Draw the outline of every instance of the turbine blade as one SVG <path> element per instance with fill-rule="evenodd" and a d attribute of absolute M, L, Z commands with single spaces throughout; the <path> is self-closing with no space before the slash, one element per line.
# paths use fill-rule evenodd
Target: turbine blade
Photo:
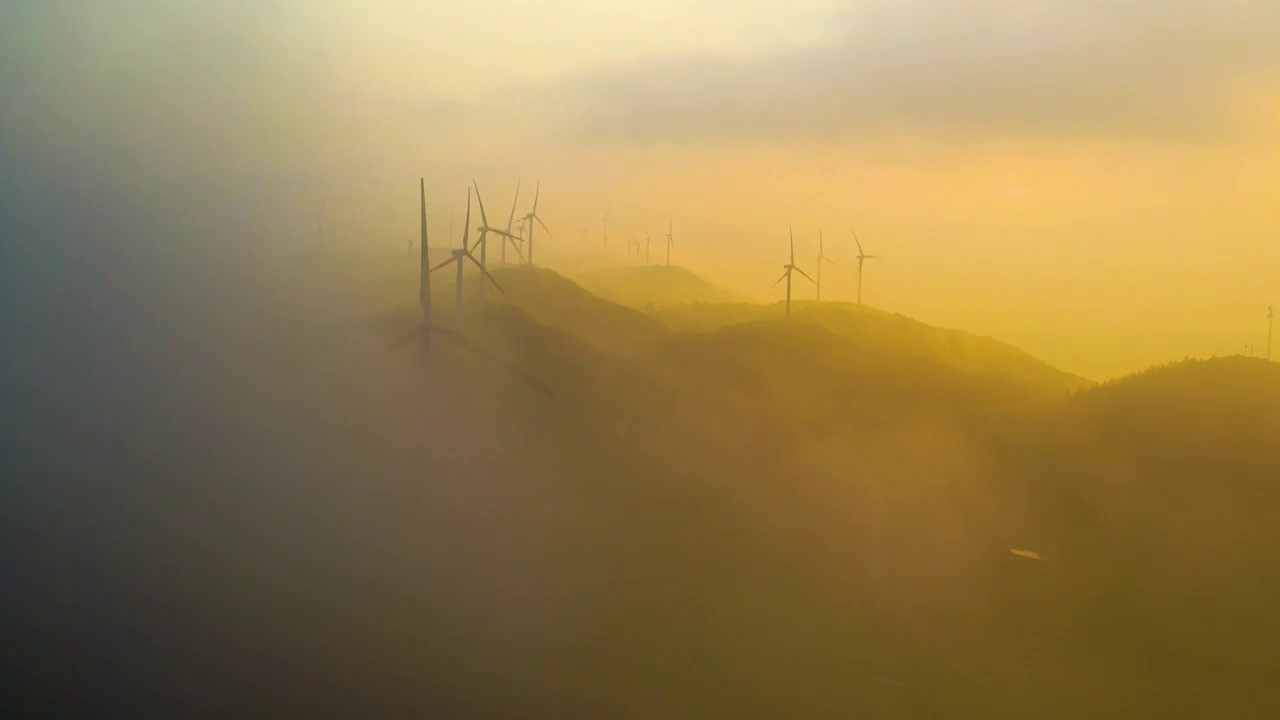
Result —
<path fill-rule="evenodd" d="M 852 231 L 858 250 L 860 256 L 864 255 L 864 251 L 856 234 L 856 230 Z"/>
<path fill-rule="evenodd" d="M 816 282 L 801 269 L 797 266 L 794 266 L 794 270 L 798 272 L 812 283 L 816 284 Z"/>
<path fill-rule="evenodd" d="M 503 289 L 489 271 L 481 265 L 481 264 L 469 251 L 466 256 L 481 272 L 484 276 L 488 278 L 498 290 L 505 293 Z"/>
<path fill-rule="evenodd" d="M 531 213 L 531 215 L 536 216 L 537 209 L 540 192 L 540 181 L 539 181 L 536 188 L 535 195 L 535 199 Z"/>
<path fill-rule="evenodd" d="M 477 200 L 481 214 L 482 225 L 486 227 L 489 225 L 483 204 L 482 198 L 476 182 L 473 177 L 473 184 L 475 188 Z"/>
<path fill-rule="evenodd" d="M 499 229 L 485 228 L 486 231 L 500 236 L 515 240 L 523 241 L 523 239 L 509 232 Z"/>
<path fill-rule="evenodd" d="M 429 268 L 428 272 L 432 273 L 449 265 L 455 261 L 455 257 L 450 257 L 450 258 L 440 263 L 433 267 Z"/>
<path fill-rule="evenodd" d="M 507 227 L 507 230 L 510 231 L 514 220 L 514 215 L 518 202 L 520 187 L 520 181 L 518 180 L 516 191 Z"/>
<path fill-rule="evenodd" d="M 525 263 L 525 259 L 521 251 L 519 246 L 515 242 L 515 240 L 511 238 L 506 238 L 512 242 L 512 246 L 521 262 L 521 263 Z"/>
<path fill-rule="evenodd" d="M 786 270 L 782 275 L 774 284 L 773 287 L 777 287 L 782 281 L 786 279 L 790 270 Z"/>
<path fill-rule="evenodd" d="M 541 218 L 535 215 L 534 218 L 544 229 L 547 232 L 548 236 L 552 236 L 549 230 Z"/>
<path fill-rule="evenodd" d="M 794 265 L 795 261 L 794 254 L 794 239 L 792 227 L 789 224 L 790 251 L 790 264 Z"/>
<path fill-rule="evenodd" d="M 464 234 L 462 240 L 462 246 L 465 250 L 467 246 L 467 240 L 469 236 L 471 200 L 471 189 L 468 187 L 468 198 L 466 215 L 464 222 Z"/>

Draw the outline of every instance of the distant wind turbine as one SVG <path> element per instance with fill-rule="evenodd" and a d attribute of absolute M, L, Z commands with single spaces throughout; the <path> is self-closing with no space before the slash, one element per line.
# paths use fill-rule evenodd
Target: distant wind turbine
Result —
<path fill-rule="evenodd" d="M 633 237 L 629 232 L 627 236 L 629 252 L 629 262 L 639 263 L 640 247 L 640 242 Z"/>
<path fill-rule="evenodd" d="M 609 218 L 611 213 L 612 205 L 610 204 L 603 219 L 603 231 L 602 233 L 604 250 L 607 251 L 608 245 L 608 226 Z"/>
<path fill-rule="evenodd" d="M 429 273 L 442 269 L 450 264 L 456 264 L 455 309 L 460 318 L 462 311 L 464 260 L 469 260 L 479 268 L 481 275 L 481 283 L 486 278 L 502 292 L 501 287 L 480 261 L 476 259 L 467 246 L 467 242 L 469 235 L 469 222 L 471 199 L 470 187 L 468 190 L 468 202 L 461 247 L 453 250 L 449 259 L 429 269 Z M 476 242 L 483 254 L 484 245 L 483 234 L 486 231 L 494 231 L 485 223 L 481 225 L 482 238 Z M 483 206 L 480 202 L 482 214 L 483 223 Z M 477 200 L 479 200 L 479 192 L 477 187 Z"/>
<path fill-rule="evenodd" d="M 481 215 L 481 224 L 478 228 L 479 235 L 476 245 L 480 250 L 480 259 L 477 264 L 482 271 L 479 283 L 481 300 L 485 299 L 485 280 L 493 277 L 488 273 L 486 261 L 487 235 L 491 233 L 507 238 L 515 238 L 510 232 L 489 226 L 478 184 L 473 178 L 477 201 Z M 464 229 L 464 241 L 461 248 L 465 254 L 470 256 L 465 239 L 470 227 Z M 461 256 L 458 256 L 459 279 L 461 277 L 462 265 Z M 468 226 L 469 224 L 470 191 L 468 197 Z"/>
<path fill-rule="evenodd" d="M 650 264 L 650 257 L 651 237 L 646 225 L 645 223 L 644 228 L 646 234 L 645 247 L 645 263 L 646 265 Z"/>
<path fill-rule="evenodd" d="M 822 286 L 822 268 L 823 264 L 827 264 L 838 265 L 833 261 L 825 256 L 823 248 L 823 237 L 821 229 L 819 235 L 820 245 L 819 254 L 817 257 L 817 300 L 821 302 L 822 296 L 821 292 Z"/>
<path fill-rule="evenodd" d="M 550 237 L 549 230 L 543 221 L 541 217 L 537 214 L 540 191 L 540 181 L 535 191 L 535 199 L 531 210 L 524 218 L 529 231 L 528 242 L 528 252 L 526 263 L 531 266 L 534 264 L 534 221 L 541 225 Z"/>
<path fill-rule="evenodd" d="M 666 265 L 670 266 L 670 256 L 671 250 L 674 244 L 673 239 L 673 228 L 672 221 L 669 217 L 669 229 L 666 235 Z"/>
<path fill-rule="evenodd" d="M 506 229 L 507 233 L 502 239 L 500 257 L 500 263 L 506 265 L 506 251 L 508 244 L 515 246 L 517 253 L 520 254 L 520 249 L 516 245 L 512 235 L 513 225 L 515 218 L 514 214 L 518 203 L 520 185 L 520 181 L 518 180 L 515 196 Z M 520 259 L 524 260 L 522 254 Z"/>
<path fill-rule="evenodd" d="M 1271 353 L 1272 349 L 1272 338 L 1275 314 L 1275 304 L 1271 303 L 1268 308 L 1268 315 L 1267 315 L 1269 324 L 1268 333 L 1268 338 L 1266 359 L 1270 361 L 1272 357 Z"/>
<path fill-rule="evenodd" d="M 429 353 L 430 347 L 431 300 L 430 273 L 428 254 L 428 226 L 425 202 L 425 179 L 420 177 L 420 239 L 419 243 L 420 257 L 419 303 L 422 311 L 425 337 L 424 342 Z"/>
<path fill-rule="evenodd" d="M 856 234 L 856 230 L 852 232 L 858 249 L 858 281 L 857 302 L 860 306 L 862 303 L 863 276 L 863 266 L 865 261 L 869 259 L 874 259 L 880 257 L 875 255 L 869 255 L 865 253 Z"/>
<path fill-rule="evenodd" d="M 784 280 L 786 280 L 786 318 L 789 322 L 791 308 L 792 280 L 792 275 L 793 271 L 798 272 L 811 282 L 815 282 L 801 269 L 795 265 L 794 256 L 794 242 L 793 231 L 789 225 L 790 250 L 789 263 L 784 265 L 784 273 L 775 283 L 775 287 Z"/>

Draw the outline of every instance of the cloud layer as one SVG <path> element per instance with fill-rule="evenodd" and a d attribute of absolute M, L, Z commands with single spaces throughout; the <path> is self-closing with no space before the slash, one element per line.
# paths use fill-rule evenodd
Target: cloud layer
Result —
<path fill-rule="evenodd" d="M 1056 0 L 913 1 L 863 4 L 839 16 L 845 26 L 840 40 L 822 47 L 800 48 L 761 57 L 733 57 L 705 54 L 642 60 L 565 77 L 550 96 L 561 111 L 559 130 L 564 136 L 586 142 L 831 141 L 876 135 L 1047 138 L 1099 138 L 1199 141 L 1230 139 L 1240 126 L 1239 93 L 1275 87 L 1280 77 L 1280 4 L 1175 0 L 1109 3 Z"/>

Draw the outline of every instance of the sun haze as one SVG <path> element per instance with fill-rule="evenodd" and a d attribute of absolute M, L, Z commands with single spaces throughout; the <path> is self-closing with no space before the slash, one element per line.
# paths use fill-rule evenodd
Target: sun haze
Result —
<path fill-rule="evenodd" d="M 599 237 L 607 208 L 619 238 L 675 217 L 686 239 L 682 263 L 764 300 L 793 223 L 801 256 L 816 256 L 819 229 L 840 268 L 829 272 L 829 297 L 852 299 L 853 229 L 882 257 L 865 279 L 867 300 L 875 306 L 1009 340 L 1073 371 L 1104 379 L 1173 358 L 1235 353 L 1260 340 L 1280 265 L 1280 86 L 1279 11 L 1271 3 L 869 2 L 552 2 L 414 3 L 398 2 L 160 3 L 132 0 L 113 4 L 17 3 L 4 10 L 10 105 L 9 137 L 82 143 L 90 158 L 157 149 L 147 164 L 289 188 L 290 201 L 306 207 L 327 192 L 335 213 L 372 213 L 381 227 L 362 226 L 361 243 L 392 243 L 413 226 L 376 212 L 378 201 L 412 202 L 393 183 L 426 172 L 438 232 L 463 210 L 465 180 L 475 174 L 505 196 L 520 178 L 547 188 L 548 256 L 625 262 L 623 241 L 605 253 Z M 153 103 L 142 117 L 123 117 L 145 99 Z"/>
<path fill-rule="evenodd" d="M 1280 2 L 1256 0 L 477 0 L 7 0 L 0 10 L 0 596 L 15 716 L 566 718 L 881 718 L 1280 717 L 1280 370 L 1272 333 L 1280 270 Z"/>

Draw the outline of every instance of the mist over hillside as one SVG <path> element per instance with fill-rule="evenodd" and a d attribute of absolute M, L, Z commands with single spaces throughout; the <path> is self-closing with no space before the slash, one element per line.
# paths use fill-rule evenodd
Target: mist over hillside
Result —
<path fill-rule="evenodd" d="M 857 706 L 884 717 L 1072 715 L 1079 713 L 1262 712 L 1276 669 L 1268 658 L 1276 637 L 1268 537 L 1274 457 L 1265 439 L 1280 415 L 1273 365 L 1240 359 L 1176 366 L 1096 387 L 999 343 L 854 305 L 798 303 L 789 325 L 777 305 L 694 303 L 646 313 L 603 299 L 544 268 L 497 268 L 487 310 L 478 305 L 474 273 L 464 275 L 464 313 L 454 317 L 452 279 L 435 282 L 437 316 L 494 356 L 490 361 L 438 338 L 429 363 L 420 355 L 411 260 L 389 257 L 367 272 L 300 244 L 246 252 L 247 240 L 215 250 L 117 241 L 126 255 L 79 255 L 24 247 L 29 262 L 59 262 L 59 290 L 27 296 L 6 390 L 16 412 L 5 564 L 20 578 L 6 603 L 28 710 L 67 705 L 69 688 L 101 705 L 183 714 L 194 702 L 211 711 L 460 713 L 467 716 L 649 717 L 666 714 L 836 717 Z M 75 219 L 20 207 L 32 240 L 110 227 L 106 208 Z M 175 215 L 172 236 L 199 237 Z M 504 363 L 537 380 L 546 393 L 503 368 Z M 132 218 L 119 228 L 156 232 Z"/>
<path fill-rule="evenodd" d="M 418 305 L 417 190 L 426 187 L 432 265 L 459 243 L 467 179 L 541 168 L 577 193 L 592 228 L 608 204 L 601 176 L 628 190 L 616 154 L 568 160 L 485 134 L 540 110 L 501 94 L 502 112 L 433 98 L 410 69 L 468 67 L 419 38 L 426 31 L 482 39 L 472 22 L 368 22 L 359 6 L 232 2 L 198 7 L 130 0 L 122 3 L 9 3 L 0 12 L 0 403 L 0 608 L 5 640 L 3 717 L 850 718 L 1266 718 L 1280 716 L 1280 564 L 1278 560 L 1280 365 L 1244 357 L 1186 360 L 1096 385 L 1003 342 L 842 301 L 751 304 L 678 265 L 583 274 L 489 262 L 497 287 L 482 295 L 475 265 L 465 265 L 460 308 L 452 268 L 432 274 L 432 330 Z M 939 284 L 918 283 L 921 306 L 970 286 L 1006 303 L 1009 287 L 1045 279 L 981 275 L 935 250 L 987 232 L 986 218 L 1007 220 L 1010 238 L 1082 213 L 1078 186 L 1131 205 L 1140 221 L 1163 216 L 1163 163 L 1048 164 L 1065 204 L 1031 223 L 1012 169 L 972 169 L 964 156 L 840 182 L 831 167 L 870 165 L 820 147 L 818 167 L 774 157 L 757 178 L 734 175 L 761 157 L 656 166 L 664 198 L 721 213 L 763 177 L 803 209 L 815 186 L 877 208 L 868 224 L 925 237 L 914 256 Z M 1218 224 L 1246 177 L 1265 187 L 1270 166 L 1240 175 L 1206 164 L 1206 213 Z M 770 229 L 768 245 L 733 244 L 739 278 L 784 259 Z M 352 185 L 389 188 L 377 214 L 355 212 Z M 1097 244 L 1021 260 L 1062 272 Z M 1133 276 L 1111 268 L 1133 297 L 1178 275 Z M 752 218 L 700 222 L 733 238 Z M 1113 206 L 1088 206 L 1090 223 L 1113 224 Z M 1223 253 L 1256 269 L 1269 254 Z M 1042 295 L 1080 297 L 1071 279 Z M 967 185 L 989 194 L 968 215 Z M 669 159 L 661 146 L 621 154 Z M 486 58 L 504 46 L 466 41 Z"/>
<path fill-rule="evenodd" d="M 586 288 L 596 294 L 636 308 L 651 309 L 702 303 L 733 303 L 751 301 L 745 295 L 713 283 L 680 266 L 664 265 L 644 265 L 631 267 L 598 269 L 577 274 L 578 281 Z"/>

